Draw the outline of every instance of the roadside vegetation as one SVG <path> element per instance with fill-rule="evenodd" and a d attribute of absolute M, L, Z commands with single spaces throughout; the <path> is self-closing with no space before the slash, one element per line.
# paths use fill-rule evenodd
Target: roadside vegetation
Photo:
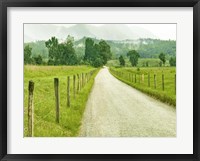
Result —
<path fill-rule="evenodd" d="M 24 68 L 24 136 L 27 136 L 28 132 L 28 88 L 28 84 L 29 80 L 33 80 L 35 84 L 34 91 L 34 136 L 39 137 L 46 136 L 44 137 L 67 136 L 77 136 L 81 123 L 82 117 L 89 94 L 93 85 L 95 76 L 98 72 L 98 69 L 88 66 L 34 66 L 26 65 Z M 72 77 L 75 73 L 78 74 L 85 73 L 89 72 L 95 70 L 95 72 L 87 84 L 77 93 L 75 99 L 73 96 L 73 88 L 71 82 L 70 89 L 71 93 L 70 94 L 71 102 L 71 106 L 67 108 L 67 76 L 71 76 L 70 77 L 72 83 Z M 59 78 L 60 112 L 60 122 L 56 124 L 55 117 L 56 116 L 55 105 L 54 79 L 54 77 Z"/>
<path fill-rule="evenodd" d="M 160 68 L 156 67 L 145 67 L 141 68 L 135 67 L 130 67 L 120 68 L 110 67 L 110 72 L 117 78 L 127 84 L 157 99 L 158 99 L 163 102 L 167 103 L 171 105 L 176 106 L 176 96 L 175 77 L 176 71 L 175 67 L 164 67 Z M 164 88 L 163 90 L 162 79 L 162 75 L 164 75 Z"/>

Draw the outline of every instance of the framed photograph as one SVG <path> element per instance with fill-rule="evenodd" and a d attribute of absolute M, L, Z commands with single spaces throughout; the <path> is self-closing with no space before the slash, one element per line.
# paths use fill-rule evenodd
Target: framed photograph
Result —
<path fill-rule="evenodd" d="M 1 72 L 0 95 L 1 99 L 0 112 L 1 116 L 0 125 L 0 144 L 1 160 L 85 160 L 89 159 L 100 160 L 183 160 L 187 161 L 200 160 L 199 143 L 199 71 L 200 66 L 199 51 L 199 22 L 200 4 L 198 0 L 170 1 L 146 0 L 138 1 L 134 0 L 128 1 L 100 0 L 96 1 L 62 0 L 41 1 L 33 0 L 4 0 L 0 2 L 1 12 L 1 41 L 0 46 L 1 52 L 0 56 Z"/>

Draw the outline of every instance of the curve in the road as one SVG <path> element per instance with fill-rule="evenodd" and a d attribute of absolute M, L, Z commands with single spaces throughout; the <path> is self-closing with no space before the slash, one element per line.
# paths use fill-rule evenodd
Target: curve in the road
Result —
<path fill-rule="evenodd" d="M 84 114 L 80 131 L 80 136 L 95 137 L 101 137 L 99 136 L 108 137 L 117 137 L 121 136 L 134 137 L 176 137 L 176 109 L 170 106 L 152 98 L 120 81 L 110 74 L 108 68 L 102 68 L 96 77 L 94 85 L 89 97 Z"/>

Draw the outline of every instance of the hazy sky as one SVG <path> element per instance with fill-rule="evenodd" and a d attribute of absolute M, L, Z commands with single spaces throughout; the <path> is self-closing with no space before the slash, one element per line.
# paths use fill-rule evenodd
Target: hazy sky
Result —
<path fill-rule="evenodd" d="M 149 31 L 155 35 L 157 37 L 161 39 L 167 40 L 171 39 L 172 40 L 176 40 L 176 24 L 125 24 L 131 28 L 135 26 L 138 27 L 145 29 Z M 76 25 L 74 24 L 54 24 L 57 26 L 61 26 L 70 27 Z M 91 24 L 89 25 L 99 26 L 106 25 L 104 24 Z"/>
<path fill-rule="evenodd" d="M 90 37 L 94 37 L 102 39 L 113 40 L 133 39 L 144 38 L 151 38 L 155 39 L 155 38 L 163 40 L 176 40 L 176 24 L 86 24 L 86 26 L 90 26 L 92 27 L 87 27 L 87 30 L 83 24 L 25 24 L 24 27 L 24 32 L 25 42 L 31 41 L 42 40 L 46 40 L 53 36 L 63 39 L 63 35 L 70 34 L 70 35 L 75 37 L 75 39 L 79 39 L 83 37 L 83 36 Z M 62 29 L 59 27 L 64 27 L 65 29 L 60 30 Z"/>

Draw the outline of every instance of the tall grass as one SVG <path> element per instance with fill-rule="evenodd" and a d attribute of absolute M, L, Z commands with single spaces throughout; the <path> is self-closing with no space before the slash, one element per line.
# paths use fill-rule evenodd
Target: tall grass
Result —
<path fill-rule="evenodd" d="M 95 76 L 98 72 L 98 69 L 93 68 L 88 66 L 25 66 L 24 69 L 24 136 L 27 136 L 28 132 L 28 116 L 27 112 L 28 98 L 28 84 L 29 80 L 33 80 L 35 84 L 34 93 L 34 137 L 55 137 L 74 136 L 78 135 L 79 130 L 85 106 L 91 89 L 93 85 Z M 73 77 L 74 74 L 86 73 L 91 71 L 96 70 L 90 80 L 76 96 L 74 100 L 72 91 Z M 59 78 L 60 112 L 60 122 L 58 123 L 55 122 L 56 111 L 55 110 L 55 104 L 54 81 L 55 77 Z M 70 76 L 70 81 L 71 87 L 70 85 L 71 106 L 67 108 L 67 76 Z"/>
<path fill-rule="evenodd" d="M 131 67 L 119 68 L 110 67 L 110 71 L 115 77 L 133 87 L 153 97 L 171 105 L 176 106 L 176 98 L 175 81 L 175 77 L 176 71 L 175 67 L 157 67 L 135 68 Z M 163 91 L 162 84 L 162 74 L 164 74 L 164 89 Z M 156 75 L 156 87 L 155 89 L 154 82 L 154 75 Z M 150 88 L 149 86 L 148 77 L 148 73 L 150 77 Z M 136 84 L 135 81 L 135 74 L 136 76 Z M 118 73 L 123 73 L 123 76 L 122 74 Z"/>

